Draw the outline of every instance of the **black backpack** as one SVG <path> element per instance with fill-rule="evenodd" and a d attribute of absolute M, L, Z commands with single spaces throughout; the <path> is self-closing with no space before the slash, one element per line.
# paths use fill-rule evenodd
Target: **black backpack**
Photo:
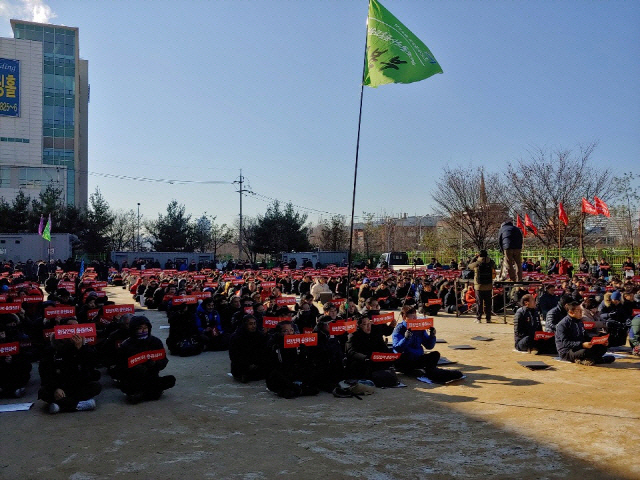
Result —
<path fill-rule="evenodd" d="M 477 283 L 482 285 L 491 284 L 493 280 L 493 270 L 492 263 L 490 260 L 486 262 L 480 262 L 478 266 L 477 279 Z"/>

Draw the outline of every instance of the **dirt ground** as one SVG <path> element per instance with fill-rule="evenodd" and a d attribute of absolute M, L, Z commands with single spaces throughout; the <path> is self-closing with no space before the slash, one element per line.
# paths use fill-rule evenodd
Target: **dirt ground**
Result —
<path fill-rule="evenodd" d="M 171 357 L 166 372 L 177 376 L 177 385 L 157 401 L 129 406 L 107 376 L 102 377 L 103 391 L 97 398 L 97 411 L 50 415 L 36 398 L 39 381 L 36 371 L 32 377 L 26 398 L 1 403 L 36 402 L 30 411 L 0 413 L 0 425 L 4 436 L 0 445 L 0 479 L 122 479 L 235 478 L 251 480 L 279 478 L 321 479 L 440 479 L 463 478 L 531 479 L 640 479 L 638 451 L 640 447 L 639 374 L 640 361 L 635 356 L 617 360 L 613 365 L 588 367 L 555 361 L 549 356 L 534 356 L 513 352 L 513 327 L 509 324 L 473 324 L 473 318 L 442 315 L 435 319 L 438 337 L 447 341 L 436 348 L 466 374 L 466 380 L 445 386 L 429 385 L 401 376 L 407 388 L 379 390 L 362 400 L 335 398 L 329 394 L 286 400 L 273 396 L 262 382 L 245 385 L 230 379 L 228 352 L 207 352 L 192 358 Z M 168 334 L 166 316 L 163 312 L 148 311 L 154 334 L 164 340 Z M 531 371 L 516 363 L 525 360 L 543 360 L 552 366 L 551 370 Z M 132 303 L 122 288 L 108 287 L 108 295 L 118 303 Z M 476 350 L 451 350 L 448 345 L 471 344 Z M 470 340 L 477 335 L 494 338 L 489 342 Z"/>

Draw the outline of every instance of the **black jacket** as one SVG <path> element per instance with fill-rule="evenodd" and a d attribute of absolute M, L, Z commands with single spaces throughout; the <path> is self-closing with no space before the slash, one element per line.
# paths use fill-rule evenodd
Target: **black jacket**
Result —
<path fill-rule="evenodd" d="M 499 246 L 502 251 L 509 249 L 521 249 L 523 244 L 523 238 L 522 231 L 518 228 L 510 221 L 502 223 L 499 233 Z"/>

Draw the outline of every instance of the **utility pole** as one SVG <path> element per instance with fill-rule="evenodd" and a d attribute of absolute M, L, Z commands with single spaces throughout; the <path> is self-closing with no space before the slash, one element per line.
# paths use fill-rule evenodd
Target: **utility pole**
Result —
<path fill-rule="evenodd" d="M 242 175 L 242 169 L 240 169 L 240 175 L 238 180 L 233 183 L 239 183 L 239 191 L 238 189 L 239 197 L 239 220 L 238 243 L 238 261 L 240 261 L 242 254 L 242 246 L 243 238 L 242 240 L 243 228 L 242 203 L 242 196 L 244 191 L 243 186 L 244 179 Z"/>
<path fill-rule="evenodd" d="M 138 202 L 137 205 L 137 251 L 140 251 L 140 202 Z"/>

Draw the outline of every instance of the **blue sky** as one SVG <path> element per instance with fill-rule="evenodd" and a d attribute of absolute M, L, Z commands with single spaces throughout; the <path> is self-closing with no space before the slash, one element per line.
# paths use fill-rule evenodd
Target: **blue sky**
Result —
<path fill-rule="evenodd" d="M 8 18 L 32 19 L 33 6 L 38 7 L 36 20 L 80 28 L 80 56 L 88 60 L 91 91 L 89 126 L 89 190 L 98 186 L 114 209 L 135 209 L 139 201 L 144 218 L 156 218 L 174 197 L 196 217 L 205 211 L 230 224 L 238 216 L 238 197 L 234 184 L 172 184 L 105 178 L 101 174 L 198 181 L 235 181 L 241 167 L 252 191 L 264 197 L 243 199 L 244 215 L 263 213 L 271 197 L 328 213 L 350 213 L 367 8 L 367 0 L 220 0 L 38 1 L 0 0 L 0 36 L 12 36 Z M 384 5 L 431 49 L 445 73 L 414 84 L 365 88 L 364 97 L 356 212 L 426 214 L 432 212 L 431 191 L 444 166 L 475 166 L 499 173 L 509 162 L 524 158 L 531 147 L 570 148 L 598 140 L 592 162 L 615 173 L 640 172 L 640 1 L 459 1 L 381 0 Z M 319 213 L 304 210 L 314 222 Z"/>

